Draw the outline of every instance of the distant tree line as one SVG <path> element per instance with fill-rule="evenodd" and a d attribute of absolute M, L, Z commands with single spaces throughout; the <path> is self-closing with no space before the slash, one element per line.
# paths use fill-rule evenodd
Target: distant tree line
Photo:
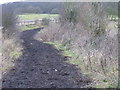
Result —
<path fill-rule="evenodd" d="M 36 2 L 38 3 L 34 2 L 15 2 L 13 3 L 9 3 L 11 6 L 12 4 L 12 6 L 15 10 L 16 12 L 20 14 L 31 13 L 42 14 L 40 13 L 54 14 L 59 14 L 62 4 L 58 2 L 52 2 L 54 3 L 48 2 Z"/>
<path fill-rule="evenodd" d="M 20 14 L 31 13 L 42 14 L 40 13 L 55 14 L 59 14 L 61 12 L 63 3 L 61 2 L 52 2 L 54 3 L 48 2 L 36 2 L 38 3 L 34 2 L 15 2 L 13 3 L 8 3 L 14 8 L 16 12 Z M 103 3 L 102 3 L 104 7 L 106 10 L 107 13 L 108 11 L 108 14 L 117 15 L 118 13 L 118 3 L 116 2 L 105 2 Z"/>
<path fill-rule="evenodd" d="M 108 11 L 108 14 L 113 15 L 118 15 L 118 2 L 106 2 L 102 3 L 104 7 L 106 10 L 107 13 Z"/>

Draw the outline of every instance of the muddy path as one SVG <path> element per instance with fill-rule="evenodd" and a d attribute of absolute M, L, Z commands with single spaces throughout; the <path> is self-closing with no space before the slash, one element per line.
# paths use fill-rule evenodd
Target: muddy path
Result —
<path fill-rule="evenodd" d="M 76 66 L 71 64 L 66 63 L 65 60 L 66 60 L 64 56 L 60 55 L 60 51 L 56 50 L 53 46 L 46 44 L 43 43 L 34 39 L 35 34 L 42 29 L 35 29 L 33 30 L 25 31 L 21 32 L 21 39 L 23 40 L 22 44 L 24 47 L 22 56 L 17 60 L 16 59 L 15 65 L 9 72 L 4 75 L 3 76 L 3 84 L 2 82 L 3 88 L 79 88 L 83 86 L 88 84 L 89 82 L 88 78 L 83 75 L 80 70 L 81 69 L 76 68 Z"/>

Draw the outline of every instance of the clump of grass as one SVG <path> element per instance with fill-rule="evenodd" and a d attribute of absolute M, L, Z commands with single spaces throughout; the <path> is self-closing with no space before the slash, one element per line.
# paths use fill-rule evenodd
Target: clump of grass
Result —
<path fill-rule="evenodd" d="M 21 55 L 21 53 L 16 51 L 13 51 L 9 53 L 10 58 L 16 59 L 20 57 Z"/>

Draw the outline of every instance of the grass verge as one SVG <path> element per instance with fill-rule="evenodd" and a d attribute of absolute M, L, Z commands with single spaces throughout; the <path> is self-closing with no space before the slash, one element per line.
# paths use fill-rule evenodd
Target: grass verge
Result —
<path fill-rule="evenodd" d="M 23 31 L 30 30 L 38 28 L 43 28 L 45 26 L 41 25 L 40 26 L 36 25 L 23 25 L 19 27 L 21 28 L 20 29 Z"/>

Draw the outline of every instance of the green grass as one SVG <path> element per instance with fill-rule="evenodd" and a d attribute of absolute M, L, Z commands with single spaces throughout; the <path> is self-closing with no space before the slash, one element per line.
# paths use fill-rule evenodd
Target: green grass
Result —
<path fill-rule="evenodd" d="M 53 47 L 62 52 L 60 53 L 65 56 L 68 56 L 73 58 L 77 58 L 79 56 L 75 54 L 67 47 L 69 46 L 65 46 L 57 42 L 43 42 L 47 44 L 53 45 Z"/>
<path fill-rule="evenodd" d="M 20 57 L 21 56 L 21 52 L 13 51 L 11 52 L 10 52 L 9 56 L 12 58 L 16 59 Z"/>
<path fill-rule="evenodd" d="M 110 20 L 118 20 L 119 19 L 118 16 L 114 15 L 109 15 L 108 18 Z"/>
<path fill-rule="evenodd" d="M 21 15 L 18 15 L 18 18 L 21 20 L 30 20 L 37 19 L 46 18 L 57 17 L 59 15 L 57 14 L 25 14 Z"/>
<path fill-rule="evenodd" d="M 44 42 L 44 43 L 52 45 L 54 48 L 62 52 L 60 52 L 61 55 L 69 57 L 75 60 L 78 58 L 78 55 L 74 54 L 70 49 L 69 47 L 61 44 L 57 42 Z M 69 61 L 68 60 L 68 62 L 69 62 Z"/>
<path fill-rule="evenodd" d="M 23 31 L 30 30 L 38 28 L 41 28 L 45 26 L 40 25 L 42 26 L 32 25 L 24 25 L 19 28 Z"/>

